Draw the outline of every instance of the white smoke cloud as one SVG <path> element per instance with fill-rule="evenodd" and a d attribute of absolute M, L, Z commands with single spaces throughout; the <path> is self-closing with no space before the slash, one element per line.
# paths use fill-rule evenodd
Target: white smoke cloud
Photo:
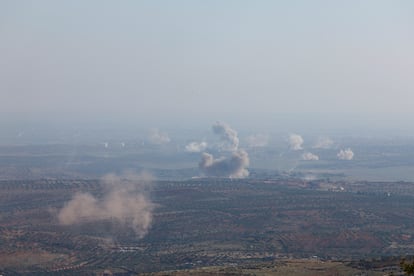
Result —
<path fill-rule="evenodd" d="M 63 225 L 79 224 L 86 222 L 105 220 L 109 219 L 114 220 L 122 226 L 134 230 L 138 237 L 142 237 L 147 233 L 152 221 L 152 214 L 154 206 L 148 198 L 147 193 L 151 177 L 146 174 L 139 175 L 130 173 L 120 176 L 112 174 L 106 176 L 101 180 L 101 184 L 104 191 L 102 198 L 98 198 L 88 193 L 78 193 L 68 202 L 64 206 L 58 213 L 58 220 Z"/>
<path fill-rule="evenodd" d="M 269 136 L 264 134 L 258 134 L 254 135 L 251 135 L 246 138 L 246 141 L 249 147 L 264 147 L 268 145 L 269 141 Z"/>
<path fill-rule="evenodd" d="M 212 154 L 207 153 L 203 153 L 201 161 L 199 163 L 199 168 L 205 176 L 218 177 L 241 178 L 247 177 L 249 173 L 247 169 L 249 165 L 249 158 L 247 152 L 242 149 L 238 149 L 239 143 L 239 139 L 236 131 L 226 124 L 221 122 L 216 122 L 212 127 L 213 133 L 220 135 L 221 139 L 223 142 L 220 146 L 220 148 L 231 152 L 230 156 L 225 156 L 215 159 Z"/>
<path fill-rule="evenodd" d="M 236 131 L 231 128 L 230 126 L 225 123 L 221 122 L 216 122 L 212 127 L 214 133 L 220 135 L 221 139 L 224 143 L 221 145 L 221 149 L 231 151 L 235 151 L 238 149 L 239 143 L 239 139 Z"/>
<path fill-rule="evenodd" d="M 291 150 L 303 150 L 302 145 L 304 141 L 302 137 L 300 135 L 296 134 L 292 134 L 289 136 L 288 143 L 289 141 L 289 146 Z"/>
<path fill-rule="evenodd" d="M 349 148 L 344 150 L 341 149 L 338 153 L 337 155 L 338 159 L 343 160 L 352 160 L 354 156 L 354 152 Z"/>
<path fill-rule="evenodd" d="M 333 144 L 333 140 L 328 137 L 319 137 L 314 146 L 312 147 L 314 148 L 327 149 L 331 148 Z"/>
<path fill-rule="evenodd" d="M 241 149 L 232 153 L 231 157 L 222 157 L 215 160 L 212 154 L 207 153 L 203 153 L 202 158 L 199 164 L 199 167 L 203 173 L 207 176 L 219 177 L 240 178 L 248 177 L 249 173 L 247 169 L 246 169 L 249 165 L 249 158 L 247 152 Z"/>
<path fill-rule="evenodd" d="M 204 142 L 192 142 L 188 144 L 185 146 L 185 150 L 188 152 L 192 152 L 192 153 L 196 152 L 200 152 L 204 151 L 207 147 L 207 143 L 203 141 Z"/>
<path fill-rule="evenodd" d="M 315 154 L 308 152 L 304 153 L 302 155 L 302 160 L 307 161 L 315 161 L 319 160 L 319 156 Z"/>
<path fill-rule="evenodd" d="M 167 133 L 163 132 L 158 129 L 154 128 L 155 129 L 151 129 L 150 132 L 148 139 L 150 143 L 159 145 L 164 144 L 166 144 L 170 142 L 170 139 Z"/>

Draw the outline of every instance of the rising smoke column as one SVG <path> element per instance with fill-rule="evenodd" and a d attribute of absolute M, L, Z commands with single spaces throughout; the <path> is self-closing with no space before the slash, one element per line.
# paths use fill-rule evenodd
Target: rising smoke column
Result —
<path fill-rule="evenodd" d="M 288 140 L 290 149 L 295 151 L 299 150 L 303 150 L 302 145 L 304 141 L 302 137 L 300 135 L 296 134 L 291 134 Z"/>
<path fill-rule="evenodd" d="M 148 198 L 147 193 L 150 177 L 144 174 L 139 175 L 135 174 L 127 174 L 120 176 L 111 174 L 102 178 L 101 183 L 104 194 L 102 198 L 98 198 L 88 193 L 78 193 L 68 202 L 64 206 L 58 214 L 58 220 L 63 225 L 82 224 L 80 223 L 107 220 L 114 220 L 123 227 L 133 230 L 140 239 L 147 233 L 152 221 L 152 214 L 154 206 Z"/>
<path fill-rule="evenodd" d="M 231 155 L 218 158 L 216 158 L 211 154 L 204 152 L 201 160 L 199 163 L 199 168 L 205 176 L 218 177 L 241 178 L 247 177 L 249 173 L 247 169 L 249 165 L 249 158 L 247 152 L 242 149 L 238 149 L 239 143 L 239 139 L 236 131 L 231 128 L 225 123 L 218 122 L 213 125 L 212 129 L 214 133 L 219 135 L 224 144 L 221 145 L 221 148 L 225 148 L 227 151 L 231 151 Z"/>
<path fill-rule="evenodd" d="M 349 148 L 344 150 L 342 149 L 340 150 L 337 155 L 338 159 L 343 160 L 352 160 L 354 156 L 354 152 Z"/>
<path fill-rule="evenodd" d="M 246 168 L 249 164 L 249 160 L 247 152 L 242 149 L 240 149 L 232 153 L 231 157 L 222 157 L 215 160 L 212 154 L 207 153 L 203 153 L 201 161 L 199 163 L 199 167 L 203 173 L 207 176 L 219 177 L 240 178 L 248 177 L 249 173 Z"/>
<path fill-rule="evenodd" d="M 151 129 L 148 138 L 149 142 L 157 145 L 166 144 L 170 142 L 170 139 L 167 133 L 163 132 L 158 129 L 154 128 L 155 129 Z"/>
<path fill-rule="evenodd" d="M 302 155 L 302 160 L 307 161 L 315 161 L 319 160 L 319 156 L 315 154 L 308 152 L 304 153 Z"/>
<path fill-rule="evenodd" d="M 323 149 L 327 149 L 331 148 L 333 144 L 333 140 L 328 137 L 319 137 L 314 146 L 312 147 L 314 148 Z"/>
<path fill-rule="evenodd" d="M 212 127 L 213 132 L 216 134 L 220 135 L 220 137 L 223 142 L 222 146 L 221 144 L 221 149 L 230 151 L 234 151 L 238 149 L 239 143 L 239 139 L 237 135 L 237 132 L 230 127 L 230 126 L 225 123 L 221 122 L 216 122 Z"/>
<path fill-rule="evenodd" d="M 196 152 L 200 152 L 204 151 L 207 147 L 207 143 L 203 141 L 204 142 L 192 142 L 188 144 L 185 146 L 185 150 L 188 152 L 192 152 L 192 153 Z"/>

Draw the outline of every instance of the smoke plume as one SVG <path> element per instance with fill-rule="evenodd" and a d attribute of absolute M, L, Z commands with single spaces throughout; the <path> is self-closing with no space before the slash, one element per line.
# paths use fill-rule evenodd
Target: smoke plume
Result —
<path fill-rule="evenodd" d="M 309 152 L 305 152 L 307 153 L 303 153 L 302 156 L 302 160 L 307 161 L 315 161 L 319 160 L 319 156 Z"/>
<path fill-rule="evenodd" d="M 238 178 L 243 178 L 248 176 L 250 174 L 246 168 L 249 164 L 249 158 L 247 152 L 241 149 L 232 153 L 231 157 L 222 157 L 215 160 L 212 154 L 207 153 L 203 153 L 202 158 L 199 164 L 199 167 L 203 173 L 207 176 L 221 177 Z"/>
<path fill-rule="evenodd" d="M 328 149 L 332 147 L 333 143 L 333 141 L 328 137 L 319 137 L 314 146 L 313 147 L 313 148 Z"/>
<path fill-rule="evenodd" d="M 293 150 L 303 150 L 302 145 L 304 141 L 302 137 L 300 135 L 296 134 L 291 134 L 289 137 L 289 141 L 288 139 L 290 149 Z"/>
<path fill-rule="evenodd" d="M 257 134 L 255 135 L 251 135 L 246 138 L 246 141 L 250 148 L 251 147 L 264 147 L 268 145 L 269 140 L 269 136 L 264 134 Z"/>
<path fill-rule="evenodd" d="M 193 153 L 197 152 L 201 152 L 205 150 L 207 147 L 207 143 L 203 141 L 204 142 L 192 142 L 185 146 L 185 150 L 188 152 L 192 152 Z"/>
<path fill-rule="evenodd" d="M 221 144 L 221 149 L 231 151 L 235 151 L 238 149 L 239 143 L 239 139 L 237 135 L 237 132 L 231 128 L 230 127 L 230 126 L 225 123 L 220 122 L 216 122 L 212 127 L 214 133 L 220 135 L 221 139 L 223 142 L 222 146 Z"/>
<path fill-rule="evenodd" d="M 349 148 L 344 150 L 341 149 L 338 153 L 337 155 L 338 159 L 343 160 L 352 160 L 354 156 L 354 155 L 353 151 Z"/>
<path fill-rule="evenodd" d="M 148 139 L 150 143 L 159 145 L 164 144 L 166 144 L 170 142 L 170 139 L 167 133 L 163 132 L 158 129 L 154 128 L 156 129 L 151 129 L 150 132 Z"/>
<path fill-rule="evenodd" d="M 101 183 L 104 193 L 102 197 L 98 198 L 89 193 L 78 193 L 68 202 L 64 206 L 60 211 L 58 215 L 59 222 L 64 225 L 80 224 L 84 222 L 98 221 L 112 219 L 122 226 L 134 230 L 138 237 L 143 237 L 147 233 L 152 221 L 152 213 L 154 206 L 148 198 L 146 194 L 149 187 L 150 176 L 143 174 L 139 175 L 130 173 L 120 176 L 112 174 L 106 176 L 102 178 Z"/>

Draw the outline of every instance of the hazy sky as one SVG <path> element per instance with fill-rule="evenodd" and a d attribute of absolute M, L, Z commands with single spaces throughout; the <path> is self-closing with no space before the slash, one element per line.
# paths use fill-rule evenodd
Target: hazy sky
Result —
<path fill-rule="evenodd" d="M 271 113 L 320 113 L 324 116 L 340 113 L 363 113 L 370 117 L 401 114 L 401 118 L 414 118 L 414 1 L 331 1 L 153 1 L 30 1 L 2 0 L 0 4 L 0 106 L 3 117 L 41 117 L 45 115 L 55 118 L 116 118 L 159 119 L 175 117 L 209 118 L 214 122 L 222 114 L 245 117 L 256 114 Z"/>

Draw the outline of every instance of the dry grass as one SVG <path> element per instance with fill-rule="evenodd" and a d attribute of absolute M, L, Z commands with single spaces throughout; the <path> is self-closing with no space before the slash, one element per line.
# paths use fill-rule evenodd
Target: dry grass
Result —
<path fill-rule="evenodd" d="M 59 264 L 69 263 L 71 261 L 67 255 L 61 254 L 57 254 L 41 251 L 17 251 L 13 252 L 5 253 L 0 253 L 0 268 L 19 268 L 19 271 L 23 271 L 30 268 L 35 267 L 41 267 L 45 268 L 47 267 L 51 268 Z"/>
<path fill-rule="evenodd" d="M 246 267 L 208 267 L 190 270 L 174 271 L 169 271 L 150 274 L 145 274 L 143 275 L 162 276 L 170 275 L 177 276 L 183 276 L 187 275 L 196 276 L 211 276 L 215 275 L 222 276 L 238 275 L 273 276 L 327 276 L 342 275 L 346 276 L 357 275 L 375 276 L 384 275 L 384 272 L 374 271 L 363 271 L 345 265 L 344 263 L 331 261 L 323 261 L 315 260 L 302 259 L 298 260 L 291 260 L 281 261 L 270 265 L 261 265 Z"/>

